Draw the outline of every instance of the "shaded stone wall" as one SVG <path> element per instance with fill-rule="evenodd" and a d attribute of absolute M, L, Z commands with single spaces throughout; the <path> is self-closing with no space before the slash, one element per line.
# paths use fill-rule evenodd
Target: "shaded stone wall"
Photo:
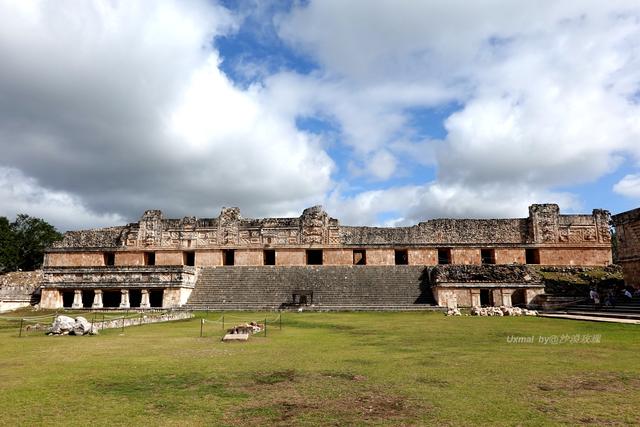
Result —
<path fill-rule="evenodd" d="M 629 285 L 640 287 L 640 207 L 633 210 L 621 213 L 613 216 L 613 222 L 616 228 L 618 244 L 618 253 L 619 263 L 622 267 L 625 282 Z"/>
<path fill-rule="evenodd" d="M 42 283 L 42 270 L 23 272 L 13 272 L 0 275 L 0 312 L 11 310 L 30 305 L 33 293 L 39 288 Z"/>

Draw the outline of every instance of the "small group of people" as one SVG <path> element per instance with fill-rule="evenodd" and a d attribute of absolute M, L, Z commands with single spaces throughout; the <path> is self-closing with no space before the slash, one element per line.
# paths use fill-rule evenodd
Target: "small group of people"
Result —
<path fill-rule="evenodd" d="M 611 307 L 615 307 L 617 300 L 616 291 L 617 290 L 613 289 L 608 290 L 604 299 L 604 306 Z M 636 289 L 626 287 L 621 289 L 619 293 L 622 297 L 630 299 L 636 296 L 636 297 L 640 296 L 640 288 Z M 601 306 L 601 297 L 595 287 L 590 290 L 589 297 L 592 302 L 593 302 L 594 306 Z"/>

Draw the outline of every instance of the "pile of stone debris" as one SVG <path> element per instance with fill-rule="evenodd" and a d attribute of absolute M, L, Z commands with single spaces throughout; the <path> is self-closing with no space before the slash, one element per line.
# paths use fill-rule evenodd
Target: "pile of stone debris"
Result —
<path fill-rule="evenodd" d="M 90 322 L 86 318 L 79 316 L 74 319 L 70 317 L 62 315 L 58 315 L 54 320 L 51 327 L 46 332 L 47 335 L 76 335 L 80 336 L 85 335 L 98 335 L 98 329 Z"/>
<path fill-rule="evenodd" d="M 253 322 L 237 325 L 227 330 L 227 334 L 223 337 L 222 341 L 246 341 L 251 334 L 255 334 L 260 332 L 264 329 L 264 325 L 251 321 Z"/>
<path fill-rule="evenodd" d="M 501 306 L 497 307 L 481 307 L 475 306 L 471 308 L 470 313 L 473 316 L 538 316 L 538 312 L 535 310 L 530 310 L 525 308 Z M 461 316 L 462 314 L 458 308 L 451 308 L 446 313 L 447 316 Z"/>

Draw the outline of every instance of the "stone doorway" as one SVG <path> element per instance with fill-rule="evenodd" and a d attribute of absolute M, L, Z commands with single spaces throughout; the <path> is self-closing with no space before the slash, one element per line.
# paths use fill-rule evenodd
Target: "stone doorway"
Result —
<path fill-rule="evenodd" d="M 119 308 L 121 300 L 121 292 L 119 289 L 116 291 L 103 291 L 103 308 Z"/>
<path fill-rule="evenodd" d="M 480 305 L 484 307 L 487 306 L 493 306 L 494 304 L 493 297 L 492 293 L 490 289 L 480 289 Z"/>
<path fill-rule="evenodd" d="M 154 308 L 161 308 L 163 305 L 163 295 L 164 291 L 162 290 L 150 290 L 149 292 L 149 296 L 150 306 Z"/>
<path fill-rule="evenodd" d="M 83 308 L 92 308 L 95 292 L 92 290 L 83 290 L 82 293 L 82 300 Z"/>
<path fill-rule="evenodd" d="M 139 308 L 141 304 L 142 296 L 142 291 L 139 289 L 133 289 L 129 290 L 129 297 L 130 307 L 133 308 Z"/>
<path fill-rule="evenodd" d="M 62 296 L 63 308 L 71 308 L 73 304 L 74 298 L 74 291 L 63 291 L 61 292 Z"/>

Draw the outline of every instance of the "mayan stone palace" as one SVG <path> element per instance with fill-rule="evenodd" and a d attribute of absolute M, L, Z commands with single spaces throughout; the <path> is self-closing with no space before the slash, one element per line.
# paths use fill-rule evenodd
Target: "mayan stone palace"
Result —
<path fill-rule="evenodd" d="M 168 219 L 158 210 L 146 211 L 139 221 L 123 226 L 65 233 L 64 238 L 46 253 L 41 301 L 42 308 L 130 308 L 175 307 L 223 309 L 278 308 L 303 305 L 329 309 L 424 306 L 528 305 L 544 290 L 531 265 L 606 266 L 612 262 L 610 216 L 607 211 L 597 209 L 587 215 L 561 215 L 556 204 L 530 205 L 528 218 L 502 219 L 434 219 L 403 228 L 344 226 L 318 206 L 304 210 L 299 218 L 243 219 L 238 208 L 224 208 L 218 218 L 196 218 Z"/>

